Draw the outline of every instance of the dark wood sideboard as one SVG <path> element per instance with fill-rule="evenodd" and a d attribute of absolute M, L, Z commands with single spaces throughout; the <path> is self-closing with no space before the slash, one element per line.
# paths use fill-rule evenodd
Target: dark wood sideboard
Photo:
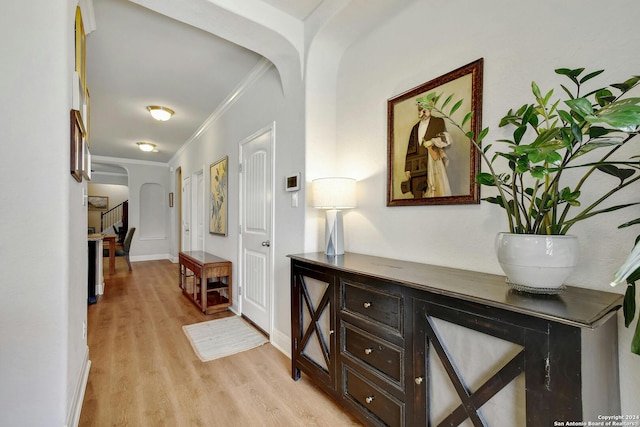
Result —
<path fill-rule="evenodd" d="M 502 276 L 350 253 L 340 256 L 312 253 L 291 255 L 292 376 L 295 381 L 304 373 L 345 408 L 366 424 L 376 426 L 454 426 L 465 422 L 474 425 L 552 426 L 556 422 L 599 420 L 597 415 L 620 414 L 617 344 L 617 310 L 622 304 L 622 295 L 569 286 L 562 294 L 553 296 L 531 295 L 508 289 Z"/>

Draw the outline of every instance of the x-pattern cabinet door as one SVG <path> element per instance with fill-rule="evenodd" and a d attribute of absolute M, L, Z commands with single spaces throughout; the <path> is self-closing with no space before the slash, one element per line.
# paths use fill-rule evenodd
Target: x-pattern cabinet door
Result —
<path fill-rule="evenodd" d="M 495 316 L 505 320 L 494 319 L 490 310 L 482 314 L 474 309 L 466 309 L 459 304 L 455 308 L 428 301 L 414 300 L 414 395 L 416 407 L 425 409 L 414 411 L 415 425 L 448 426 L 465 424 L 474 426 L 515 425 L 537 426 L 548 425 L 558 419 L 578 419 L 581 409 L 578 399 L 569 397 L 568 387 L 579 388 L 575 381 L 575 369 L 560 366 L 552 371 L 549 364 L 555 357 L 564 358 L 562 345 L 553 342 L 563 340 L 550 337 L 547 331 L 557 329 L 567 342 L 575 339 L 573 328 L 551 327 L 546 322 L 535 320 L 523 327 L 523 321 L 510 322 L 505 315 Z"/>
<path fill-rule="evenodd" d="M 331 390 L 336 390 L 336 323 L 334 306 L 336 299 L 336 281 L 335 276 L 318 271 L 300 268 L 292 272 L 293 277 L 292 286 L 292 307 L 298 307 L 292 313 L 292 347 L 293 351 L 292 364 L 292 377 L 297 380 L 300 376 L 301 370 L 322 383 Z"/>

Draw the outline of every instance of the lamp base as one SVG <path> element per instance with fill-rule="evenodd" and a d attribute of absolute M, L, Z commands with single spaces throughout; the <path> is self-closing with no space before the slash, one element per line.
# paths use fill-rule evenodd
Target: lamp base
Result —
<path fill-rule="evenodd" d="M 342 212 L 341 210 L 326 210 L 325 237 L 325 254 L 333 256 L 336 255 L 344 255 L 343 221 Z"/>

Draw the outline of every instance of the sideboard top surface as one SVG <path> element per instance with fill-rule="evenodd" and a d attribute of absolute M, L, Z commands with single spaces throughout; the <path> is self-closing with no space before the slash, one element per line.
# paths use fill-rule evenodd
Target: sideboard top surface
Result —
<path fill-rule="evenodd" d="M 338 256 L 330 256 L 320 252 L 290 255 L 291 259 L 346 272 L 385 280 L 413 288 L 453 297 L 573 326 L 592 329 L 597 327 L 621 306 L 623 297 L 619 294 L 569 286 L 560 295 L 538 295 L 519 292 L 511 289 L 506 285 L 504 276 L 373 256 L 351 253 Z"/>
<path fill-rule="evenodd" d="M 219 257 L 209 253 L 202 251 L 183 251 L 178 254 L 190 258 L 197 263 L 202 264 L 206 264 L 223 263 L 230 262 L 227 260 Z"/>

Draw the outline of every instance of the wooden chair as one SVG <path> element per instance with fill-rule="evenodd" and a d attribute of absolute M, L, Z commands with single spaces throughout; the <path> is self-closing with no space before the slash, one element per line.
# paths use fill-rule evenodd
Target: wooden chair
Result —
<path fill-rule="evenodd" d="M 124 227 L 116 227 L 116 225 L 111 226 L 113 227 L 114 233 L 117 237 L 117 241 L 116 242 L 121 245 L 126 237 L 125 235 L 127 231 Z"/>
<path fill-rule="evenodd" d="M 133 227 L 128 230 L 125 238 L 122 245 L 122 249 L 115 249 L 115 257 L 125 257 L 130 271 L 132 270 L 129 254 L 132 240 L 136 228 Z M 103 257 L 109 257 L 109 249 L 103 249 Z"/>

